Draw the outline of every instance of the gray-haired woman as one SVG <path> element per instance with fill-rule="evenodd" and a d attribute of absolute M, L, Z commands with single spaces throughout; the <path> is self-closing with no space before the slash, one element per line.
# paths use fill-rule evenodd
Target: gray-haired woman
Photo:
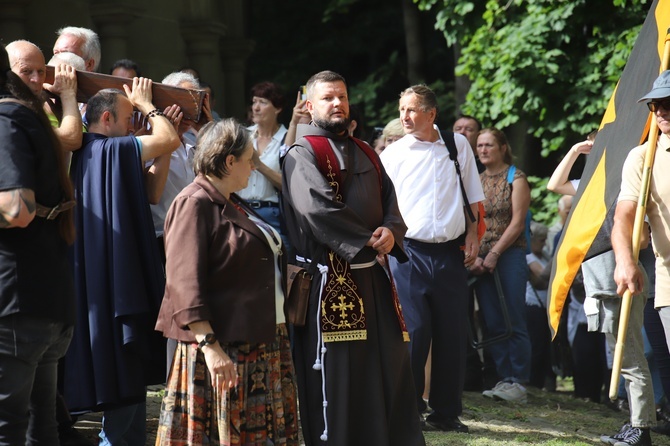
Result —
<path fill-rule="evenodd" d="M 227 445 L 298 445 L 296 390 L 288 336 L 283 310 L 282 248 L 280 235 L 233 194 L 245 187 L 253 168 L 253 149 L 248 131 L 231 118 L 207 125 L 199 133 L 194 164 L 196 179 L 177 196 L 167 214 L 165 225 L 166 267 L 166 289 L 156 329 L 178 342 L 163 401 L 156 444 Z"/>

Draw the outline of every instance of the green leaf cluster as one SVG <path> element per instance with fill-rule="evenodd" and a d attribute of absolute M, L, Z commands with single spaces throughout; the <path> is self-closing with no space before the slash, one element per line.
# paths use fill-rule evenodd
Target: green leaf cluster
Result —
<path fill-rule="evenodd" d="M 471 85 L 461 110 L 480 118 L 484 124 L 506 129 L 518 123 L 527 127 L 529 133 L 539 140 L 543 157 L 548 157 L 554 152 L 565 153 L 573 143 L 597 128 L 646 16 L 652 0 L 487 0 L 483 2 L 460 0 L 414 0 L 421 10 L 437 10 L 435 28 L 443 32 L 447 44 L 460 47 L 461 55 L 455 70 L 457 75 L 467 77 Z M 558 195 L 546 192 L 546 179 L 530 176 L 529 181 L 532 188 L 531 208 L 535 220 L 551 226 L 555 218 Z"/>
<path fill-rule="evenodd" d="M 532 219 L 549 227 L 558 220 L 557 207 L 558 200 L 562 195 L 547 191 L 546 186 L 549 178 L 542 178 L 535 176 L 528 176 L 527 179 L 530 185 L 531 191 L 531 199 L 530 208 L 532 215 Z"/>
<path fill-rule="evenodd" d="M 528 123 L 530 132 L 542 142 L 543 157 L 559 149 L 567 150 L 571 143 L 597 127 L 616 83 L 622 71 L 648 9 L 650 0 L 489 0 L 482 2 L 459 0 L 415 0 L 421 9 L 439 9 L 435 27 L 442 31 L 448 44 L 459 44 L 462 50 L 456 73 L 469 79 L 472 84 L 462 111 L 479 117 L 487 123 L 504 129 L 520 121 Z"/>

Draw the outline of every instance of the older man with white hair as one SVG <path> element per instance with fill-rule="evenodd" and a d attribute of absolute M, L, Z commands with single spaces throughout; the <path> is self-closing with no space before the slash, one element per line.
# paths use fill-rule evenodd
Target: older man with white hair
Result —
<path fill-rule="evenodd" d="M 86 64 L 86 71 L 97 71 L 99 67 L 101 59 L 101 48 L 98 35 L 92 30 L 85 28 L 68 26 L 57 30 L 58 38 L 53 47 L 53 53 L 56 54 L 63 52 L 71 52 L 83 58 Z"/>
<path fill-rule="evenodd" d="M 169 170 L 166 170 L 165 186 L 162 190 L 162 194 L 159 198 L 157 203 L 150 206 L 156 235 L 164 263 L 163 229 L 166 213 L 175 197 L 180 193 L 182 189 L 192 182 L 195 178 L 192 166 L 194 151 L 194 145 L 184 140 L 184 134 L 192 127 L 188 121 L 182 121 L 180 111 L 175 109 L 177 120 L 177 131 L 181 144 L 173 153 L 154 159 L 153 166 L 165 163 L 169 165 Z M 161 83 L 167 85 L 189 89 L 200 89 L 200 83 L 192 74 L 181 72 L 173 72 L 165 77 Z"/>

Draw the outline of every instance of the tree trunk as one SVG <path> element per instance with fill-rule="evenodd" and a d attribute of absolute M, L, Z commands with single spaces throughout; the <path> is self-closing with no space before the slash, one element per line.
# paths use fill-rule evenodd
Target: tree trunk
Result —
<path fill-rule="evenodd" d="M 459 43 L 455 43 L 452 47 L 453 51 L 454 83 L 454 89 L 455 101 L 457 108 L 457 114 L 460 113 L 461 105 L 465 103 L 467 94 L 471 86 L 471 80 L 466 76 L 455 76 L 455 68 L 458 64 L 459 59 L 461 54 L 461 47 Z M 481 116 L 476 118 L 481 119 Z"/>
<path fill-rule="evenodd" d="M 416 5 L 410 0 L 401 0 L 405 35 L 405 40 L 407 55 L 407 76 L 411 86 L 425 81 L 425 75 L 423 71 L 424 63 L 424 56 L 423 47 L 421 43 L 421 24 L 419 11 Z"/>

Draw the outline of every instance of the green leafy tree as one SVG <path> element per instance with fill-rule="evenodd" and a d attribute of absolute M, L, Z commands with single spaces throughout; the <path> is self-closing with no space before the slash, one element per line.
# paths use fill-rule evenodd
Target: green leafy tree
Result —
<path fill-rule="evenodd" d="M 435 28 L 443 32 L 448 45 L 458 48 L 460 56 L 454 72 L 470 85 L 461 110 L 479 117 L 485 122 L 505 130 L 520 129 L 538 139 L 542 157 L 549 157 L 554 151 L 560 156 L 568 150 L 574 141 L 579 140 L 598 126 L 613 90 L 620 76 L 652 0 L 496 0 L 478 1 L 456 0 L 415 0 L 420 9 L 437 11 Z M 550 225 L 555 218 L 557 195 L 546 192 L 546 178 L 529 176 L 532 194 L 531 208 L 536 220 Z M 525 164 L 526 172 L 537 173 L 539 166 Z M 529 152 L 537 147 L 527 146 L 520 149 Z"/>
<path fill-rule="evenodd" d="M 283 123 L 288 121 L 299 86 L 307 81 L 310 75 L 325 69 L 333 70 L 345 76 L 349 87 L 350 102 L 362 109 L 368 129 L 375 126 L 383 126 L 391 119 L 397 117 L 398 95 L 405 88 L 414 83 L 424 82 L 440 90 L 445 120 L 450 119 L 454 105 L 453 94 L 453 58 L 440 32 L 433 29 L 436 14 L 419 10 L 412 0 L 329 0 L 322 2 L 307 0 L 293 0 L 289 2 L 271 2 L 259 0 L 248 0 L 249 32 L 257 42 L 248 62 L 247 85 L 270 79 L 285 87 L 289 101 L 280 119 Z"/>
<path fill-rule="evenodd" d="M 461 46 L 461 56 L 455 71 L 457 75 L 467 77 L 472 83 L 462 109 L 504 129 L 521 122 L 528 126 L 528 131 L 541 141 L 543 156 L 562 148 L 567 151 L 566 144 L 584 135 L 598 125 L 645 17 L 650 0 L 514 0 L 481 2 L 460 0 L 415 0 L 421 9 L 438 9 L 436 27 L 444 33 L 447 43 Z"/>
<path fill-rule="evenodd" d="M 531 190 L 531 199 L 530 208 L 533 220 L 546 225 L 550 226 L 559 219 L 557 212 L 557 202 L 562 195 L 547 191 L 546 186 L 549 178 L 542 178 L 535 176 L 527 176 Z"/>

